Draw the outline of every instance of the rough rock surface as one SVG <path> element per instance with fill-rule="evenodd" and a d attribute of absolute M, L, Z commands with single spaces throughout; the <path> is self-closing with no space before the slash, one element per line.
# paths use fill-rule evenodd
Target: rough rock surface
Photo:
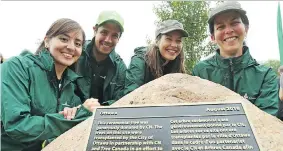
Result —
<path fill-rule="evenodd" d="M 189 75 L 176 73 L 174 74 L 166 75 L 149 83 L 142 86 L 126 96 L 125 96 L 111 106 L 127 106 L 136 105 L 169 104 L 187 103 L 206 102 L 242 102 L 245 107 L 250 123 L 253 125 L 257 139 L 263 151 L 283 151 L 283 144 L 282 140 L 283 136 L 283 122 L 276 118 L 262 111 L 245 99 L 239 95 L 220 85 L 195 77 Z M 46 147 L 43 151 L 81 151 L 85 150 L 87 143 L 90 131 L 93 116 L 59 137 Z"/>

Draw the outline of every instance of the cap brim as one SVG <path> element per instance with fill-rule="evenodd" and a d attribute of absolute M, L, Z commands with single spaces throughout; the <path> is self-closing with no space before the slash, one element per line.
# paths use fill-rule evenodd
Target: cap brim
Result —
<path fill-rule="evenodd" d="M 107 22 L 113 22 L 118 25 L 122 33 L 123 31 L 124 33 L 124 29 L 122 25 L 117 21 L 113 19 L 110 19 L 106 20 L 102 22 L 99 24 L 97 25 L 101 25 Z"/>
<path fill-rule="evenodd" d="M 208 23 L 211 23 L 217 15 L 227 12 L 231 11 L 235 11 L 241 14 L 242 15 L 246 15 L 246 11 L 245 10 L 237 9 L 226 9 L 221 11 L 220 11 L 216 13 L 212 16 L 209 18 Z"/>
<path fill-rule="evenodd" d="M 182 37 L 188 37 L 188 35 L 187 31 L 184 30 L 179 28 L 171 28 L 173 29 L 169 29 L 165 31 L 161 32 L 161 34 L 165 34 L 170 32 L 173 31 L 180 31 L 182 33 Z"/>

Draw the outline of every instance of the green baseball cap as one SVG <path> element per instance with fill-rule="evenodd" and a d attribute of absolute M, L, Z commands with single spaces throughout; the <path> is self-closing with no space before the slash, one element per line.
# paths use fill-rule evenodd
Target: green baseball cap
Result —
<path fill-rule="evenodd" d="M 176 20 L 166 20 L 164 21 L 159 23 L 157 26 L 155 33 L 155 37 L 157 38 L 160 34 L 164 34 L 169 32 L 177 30 L 181 32 L 183 37 L 188 37 L 188 32 L 185 30 L 184 29 L 183 24 L 179 22 Z"/>
<path fill-rule="evenodd" d="M 242 8 L 240 3 L 236 1 L 226 1 L 222 3 L 221 3 L 214 8 L 209 12 L 209 17 L 208 22 L 211 35 L 214 31 L 213 26 L 215 17 L 220 14 L 224 13 L 225 12 L 231 11 L 235 11 L 239 13 L 243 22 L 245 25 L 249 25 L 249 21 L 247 15 L 246 16 L 246 11 Z"/>
<path fill-rule="evenodd" d="M 112 21 L 116 22 L 119 26 L 121 30 L 122 33 L 124 30 L 124 20 L 120 15 L 120 14 L 115 11 L 102 11 L 99 15 L 97 20 L 96 25 L 98 25 L 98 26 L 106 22 L 107 21 Z"/>

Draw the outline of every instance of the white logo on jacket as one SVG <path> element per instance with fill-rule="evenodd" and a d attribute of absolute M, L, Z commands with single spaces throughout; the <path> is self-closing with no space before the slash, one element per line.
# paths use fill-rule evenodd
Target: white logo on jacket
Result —
<path fill-rule="evenodd" d="M 255 97 L 251 97 L 246 94 L 248 93 L 245 93 L 244 97 L 243 95 L 244 98 L 249 100 L 256 99 Z"/>
<path fill-rule="evenodd" d="M 61 105 L 67 106 L 71 106 L 66 102 L 63 104 Z"/>

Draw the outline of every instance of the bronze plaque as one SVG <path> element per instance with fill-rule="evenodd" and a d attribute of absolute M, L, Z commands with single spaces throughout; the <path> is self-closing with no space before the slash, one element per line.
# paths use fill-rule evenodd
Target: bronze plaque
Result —
<path fill-rule="evenodd" d="M 260 150 L 253 132 L 241 103 L 224 103 L 222 104 L 207 104 L 185 105 L 159 106 L 127 107 L 120 107 L 100 108 L 96 109 L 93 123 L 87 147 L 87 151 L 193 151 L 240 150 L 258 151 Z"/>

